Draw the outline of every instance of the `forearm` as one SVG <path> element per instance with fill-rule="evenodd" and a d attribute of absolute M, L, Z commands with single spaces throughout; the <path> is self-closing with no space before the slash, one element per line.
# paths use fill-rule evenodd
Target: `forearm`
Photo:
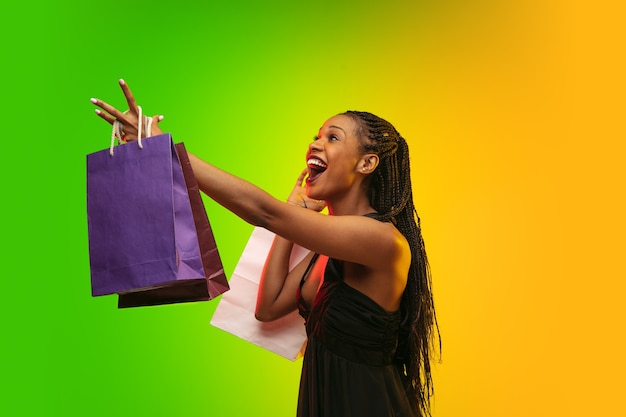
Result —
<path fill-rule="evenodd" d="M 257 226 L 264 226 L 263 221 L 267 214 L 267 210 L 281 203 L 269 194 L 258 187 L 244 180 L 226 172 L 204 161 L 192 154 L 188 154 L 193 171 L 201 191 L 220 204 L 247 222 Z"/>
<path fill-rule="evenodd" d="M 289 265 L 292 251 L 294 244 L 286 239 L 276 235 L 264 267 L 263 278 L 268 277 L 282 277 L 283 282 L 289 271 Z M 272 285 L 269 282 L 268 285 Z"/>
<path fill-rule="evenodd" d="M 289 270 L 291 254 L 293 247 L 293 243 L 277 235 L 276 235 L 266 261 L 259 285 L 258 295 L 256 309 L 255 313 L 258 319 L 265 321 L 274 319 L 295 307 L 295 292 L 290 290 L 287 281 L 289 274 Z M 288 308 L 282 309 L 280 299 L 284 297 L 288 302 Z M 289 293 L 285 298 L 283 292 Z"/>

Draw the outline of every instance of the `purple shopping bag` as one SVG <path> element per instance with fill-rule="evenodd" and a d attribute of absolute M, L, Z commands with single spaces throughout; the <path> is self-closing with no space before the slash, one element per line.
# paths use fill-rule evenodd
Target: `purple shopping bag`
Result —
<path fill-rule="evenodd" d="M 175 146 L 181 166 L 187 189 L 193 215 L 200 252 L 203 263 L 206 280 L 193 280 L 177 281 L 168 285 L 156 288 L 119 294 L 118 308 L 185 302 L 209 300 L 229 290 L 229 284 L 225 275 L 217 247 L 201 196 L 198 184 L 195 178 L 184 144 L 179 142 Z"/>
<path fill-rule="evenodd" d="M 92 296 L 120 293 L 120 307 L 160 304 L 211 299 L 229 289 L 212 235 L 209 244 L 213 248 L 202 250 L 199 240 L 198 218 L 194 219 L 190 196 L 201 198 L 196 187 L 197 196 L 190 194 L 176 150 L 169 134 L 164 134 L 114 148 L 113 154 L 107 149 L 87 156 L 87 203 Z M 219 285 L 210 285 L 210 280 L 216 280 Z M 210 226 L 204 212 L 208 231 Z"/>

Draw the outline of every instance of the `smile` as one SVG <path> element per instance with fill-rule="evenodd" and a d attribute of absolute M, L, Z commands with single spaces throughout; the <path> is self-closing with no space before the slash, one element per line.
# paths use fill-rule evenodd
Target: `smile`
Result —
<path fill-rule="evenodd" d="M 309 158 L 307 161 L 307 165 L 309 169 L 309 175 L 306 181 L 309 183 L 315 181 L 327 168 L 327 164 L 321 160 L 317 158 Z"/>

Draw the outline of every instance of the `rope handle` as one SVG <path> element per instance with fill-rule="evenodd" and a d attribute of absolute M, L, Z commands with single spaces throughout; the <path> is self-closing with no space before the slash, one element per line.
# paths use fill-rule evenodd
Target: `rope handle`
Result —
<path fill-rule="evenodd" d="M 114 156 L 114 150 L 116 139 L 117 137 L 117 145 L 121 145 L 122 135 L 122 123 L 117 119 L 113 121 L 110 151 L 110 156 Z M 137 132 L 138 140 L 137 140 L 139 148 L 143 150 L 142 137 L 142 130 L 143 126 L 144 118 L 141 105 L 136 107 L 138 107 L 138 123 Z M 145 117 L 146 129 L 146 139 L 149 133 L 151 133 L 152 129 L 152 118 L 148 117 Z M 128 114 L 127 110 L 124 114 Z"/>

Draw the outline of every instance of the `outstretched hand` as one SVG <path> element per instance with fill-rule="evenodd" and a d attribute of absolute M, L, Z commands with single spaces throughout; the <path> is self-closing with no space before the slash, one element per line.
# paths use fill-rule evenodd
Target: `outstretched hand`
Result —
<path fill-rule="evenodd" d="M 304 169 L 300 174 L 293 189 L 292 190 L 287 200 L 288 203 L 319 212 L 323 210 L 326 206 L 325 200 L 317 200 L 309 198 L 306 194 L 305 186 L 303 186 L 304 180 L 309 170 Z"/>
<path fill-rule="evenodd" d="M 127 84 L 121 79 L 119 83 L 127 102 L 129 109 L 124 112 L 118 110 L 104 101 L 94 98 L 90 101 L 101 109 L 96 109 L 96 114 L 113 126 L 114 121 L 117 120 L 122 124 L 123 139 L 127 141 L 132 141 L 137 139 L 138 130 L 139 108 L 133 95 Z M 146 133 L 141 135 L 144 137 L 153 136 L 163 133 L 158 124 L 163 119 L 162 115 L 152 116 L 151 132 L 146 132 L 145 129 L 148 124 L 146 116 L 142 116 L 142 131 Z"/>

